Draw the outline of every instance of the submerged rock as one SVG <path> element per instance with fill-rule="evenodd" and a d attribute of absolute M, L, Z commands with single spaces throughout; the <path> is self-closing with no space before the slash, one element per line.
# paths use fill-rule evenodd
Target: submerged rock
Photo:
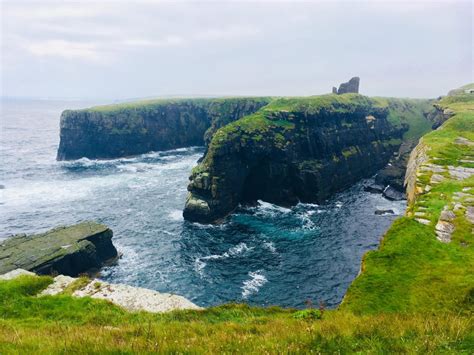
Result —
<path fill-rule="evenodd" d="M 33 235 L 15 235 L 0 243 L 0 273 L 5 273 L 19 268 L 35 272 L 39 274 L 52 274 L 56 273 L 74 276 L 100 267 L 107 261 L 117 257 L 117 251 L 112 242 L 113 231 L 106 226 L 93 222 L 84 222 L 73 226 L 56 228 L 45 233 Z"/>

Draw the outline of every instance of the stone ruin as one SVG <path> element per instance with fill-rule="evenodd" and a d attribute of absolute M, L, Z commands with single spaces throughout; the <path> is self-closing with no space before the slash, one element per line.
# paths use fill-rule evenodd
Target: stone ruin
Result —
<path fill-rule="evenodd" d="M 335 94 L 355 93 L 359 93 L 359 88 L 360 78 L 358 77 L 352 77 L 348 82 L 342 83 L 340 85 L 338 90 L 335 86 L 332 89 L 332 93 Z"/>

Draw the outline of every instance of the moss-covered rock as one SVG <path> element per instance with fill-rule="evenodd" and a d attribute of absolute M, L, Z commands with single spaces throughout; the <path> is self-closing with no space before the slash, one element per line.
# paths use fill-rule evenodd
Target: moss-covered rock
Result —
<path fill-rule="evenodd" d="M 409 129 L 408 125 L 391 123 L 388 118 L 390 110 L 383 102 L 357 94 L 327 95 L 303 98 L 284 98 L 276 99 L 256 113 L 224 126 L 215 133 L 209 145 L 208 152 L 198 168 L 193 170 L 188 188 L 190 192 L 183 215 L 187 220 L 212 223 L 230 212 L 240 203 L 251 202 L 259 199 L 283 205 L 290 205 L 299 201 L 308 202 L 321 202 L 335 192 L 348 187 L 361 178 L 369 176 L 386 165 L 389 159 L 401 144 L 403 134 Z"/>
<path fill-rule="evenodd" d="M 87 271 L 100 268 L 104 262 L 117 257 L 117 251 L 112 242 L 113 231 L 106 226 L 92 222 L 85 222 L 67 227 L 59 227 L 45 233 L 33 235 L 18 235 L 10 237 L 0 244 L 0 275 L 19 268 L 35 272 L 39 274 L 51 274 L 58 273 L 71 276 L 76 276 Z"/>
<path fill-rule="evenodd" d="M 93 158 L 114 158 L 139 154 L 154 151 L 201 145 L 208 141 L 216 129 L 226 124 L 256 111 L 269 102 L 271 98 L 222 98 L 218 99 L 192 99 L 152 100 L 94 107 L 89 109 L 77 110 L 67 110 L 62 113 L 60 125 L 60 143 L 57 156 L 58 160 L 64 160 L 77 159 L 82 157 Z"/>

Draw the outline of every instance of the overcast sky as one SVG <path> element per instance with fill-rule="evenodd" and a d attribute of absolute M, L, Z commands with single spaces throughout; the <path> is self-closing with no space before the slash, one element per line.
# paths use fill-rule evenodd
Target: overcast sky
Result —
<path fill-rule="evenodd" d="M 295 2 L 241 1 L 195 2 L 139 1 L 15 1 L 2 1 L 1 70 L 2 96 L 13 96 L 114 99 L 174 95 L 311 95 L 329 92 L 332 86 L 357 75 L 361 77 L 361 93 L 369 95 L 425 97 L 434 97 L 473 80 L 473 9 L 471 0 L 429 1 L 318 1 Z"/>

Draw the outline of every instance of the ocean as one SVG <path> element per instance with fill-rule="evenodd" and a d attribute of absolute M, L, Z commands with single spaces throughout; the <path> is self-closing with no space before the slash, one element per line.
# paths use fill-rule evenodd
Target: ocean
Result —
<path fill-rule="evenodd" d="M 86 220 L 95 220 L 109 226 L 114 232 L 114 243 L 122 256 L 116 264 L 103 269 L 99 278 L 111 282 L 128 284 L 181 295 L 202 306 L 216 305 L 228 302 L 244 302 L 254 305 L 273 305 L 302 308 L 308 302 L 334 307 L 340 303 L 348 287 L 359 272 L 362 255 L 367 251 L 377 248 L 381 237 L 395 218 L 404 212 L 405 201 L 388 201 L 381 196 L 363 191 L 363 181 L 329 199 L 323 204 L 299 204 L 291 208 L 284 208 L 262 201 L 255 207 L 241 207 L 221 225 L 202 225 L 182 220 L 182 212 L 187 192 L 186 188 L 190 171 L 204 152 L 204 146 L 149 153 L 138 156 L 109 160 L 90 160 L 85 158 L 61 163 L 55 160 L 59 141 L 59 118 L 62 110 L 88 107 L 100 102 L 35 100 L 9 100 L 1 101 L 0 188 L 0 241 L 14 234 L 42 232 L 60 225 L 67 225 Z M 394 210 L 396 215 L 374 215 L 377 208 Z"/>

